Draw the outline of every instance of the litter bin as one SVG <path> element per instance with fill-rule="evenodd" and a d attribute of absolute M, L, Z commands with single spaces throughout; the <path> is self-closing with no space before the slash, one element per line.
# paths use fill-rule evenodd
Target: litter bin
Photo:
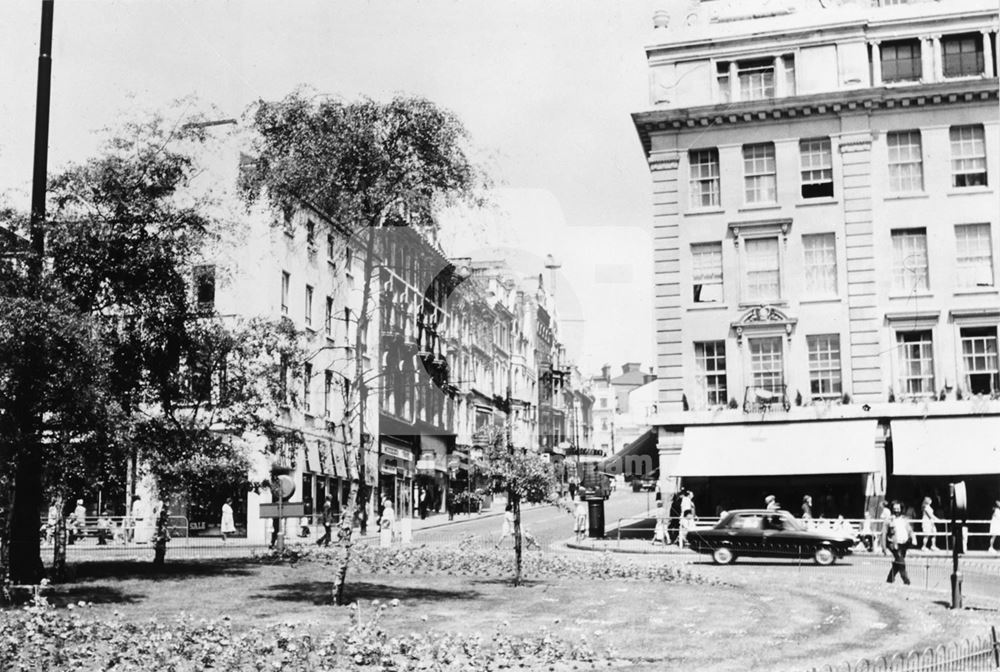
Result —
<path fill-rule="evenodd" d="M 587 499 L 588 507 L 589 531 L 589 537 L 594 538 L 605 538 L 604 507 L 604 498 Z"/>

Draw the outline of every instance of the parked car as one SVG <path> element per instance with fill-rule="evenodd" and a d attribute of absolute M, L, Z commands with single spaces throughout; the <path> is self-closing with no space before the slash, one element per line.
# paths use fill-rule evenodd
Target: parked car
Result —
<path fill-rule="evenodd" d="M 634 476 L 631 481 L 631 485 L 633 492 L 648 491 L 654 491 L 656 486 L 657 480 L 654 476 Z"/>
<path fill-rule="evenodd" d="M 740 557 L 799 557 L 812 558 L 818 565 L 830 565 L 837 559 L 850 554 L 857 543 L 856 535 L 842 531 L 810 529 L 800 520 L 783 510 L 746 509 L 732 511 L 722 518 L 713 528 L 693 529 L 687 534 L 687 542 L 692 549 L 701 553 L 711 554 L 716 564 L 730 564 Z"/>

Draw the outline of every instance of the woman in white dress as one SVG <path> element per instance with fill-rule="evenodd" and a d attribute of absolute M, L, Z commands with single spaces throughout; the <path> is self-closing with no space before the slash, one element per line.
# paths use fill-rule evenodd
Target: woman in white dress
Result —
<path fill-rule="evenodd" d="M 132 508 L 133 541 L 136 543 L 145 543 L 149 542 L 152 536 L 152 530 L 147 519 L 149 513 L 145 502 L 136 494 Z"/>
<path fill-rule="evenodd" d="M 936 534 L 937 530 L 935 525 L 936 517 L 929 497 L 924 497 L 922 504 L 922 512 L 921 531 L 924 535 L 923 550 L 928 551 L 937 551 L 936 538 Z"/>
<path fill-rule="evenodd" d="M 391 500 L 386 499 L 381 517 L 379 522 L 380 528 L 380 546 L 384 548 L 390 547 L 392 542 L 393 536 L 395 529 L 395 514 Z"/>
<path fill-rule="evenodd" d="M 1000 550 L 997 546 L 997 538 L 1000 537 L 1000 500 L 995 501 L 990 522 L 989 533 L 990 537 L 989 550 L 990 553 L 996 553 Z"/>
<path fill-rule="evenodd" d="M 227 498 L 222 506 L 221 525 L 221 536 L 224 543 L 227 538 L 227 534 L 235 534 L 236 531 L 233 514 L 232 503 L 232 498 Z"/>

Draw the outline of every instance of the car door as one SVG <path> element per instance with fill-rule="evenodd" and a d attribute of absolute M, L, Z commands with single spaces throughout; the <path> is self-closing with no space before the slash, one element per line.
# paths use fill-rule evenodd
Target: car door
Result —
<path fill-rule="evenodd" d="M 756 514 L 747 513 L 735 515 L 729 529 L 729 539 L 734 552 L 739 555 L 752 556 L 761 554 L 763 547 L 763 517 Z"/>
<path fill-rule="evenodd" d="M 770 557 L 797 557 L 811 554 L 812 542 L 802 531 L 800 526 L 791 514 L 786 511 L 778 511 L 764 519 L 764 554 Z"/>

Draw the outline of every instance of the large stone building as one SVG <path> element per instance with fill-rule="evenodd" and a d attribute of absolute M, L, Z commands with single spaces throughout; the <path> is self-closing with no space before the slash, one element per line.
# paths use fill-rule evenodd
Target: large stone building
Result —
<path fill-rule="evenodd" d="M 702 512 L 730 506 L 759 506 L 770 492 L 795 511 L 802 496 L 810 493 L 823 515 L 859 516 L 885 495 L 918 507 L 921 497 L 931 496 L 940 512 L 947 510 L 949 481 L 967 481 L 972 518 L 985 518 L 1000 493 L 1000 412 L 997 347 L 1000 312 L 997 278 L 1000 117 L 997 104 L 997 3 L 991 0 L 916 2 L 876 0 L 737 2 L 703 0 L 656 14 L 653 40 L 647 47 L 652 107 L 632 116 L 653 177 L 655 306 L 660 388 L 657 419 L 662 487 L 675 490 L 680 477 L 694 490 Z"/>

